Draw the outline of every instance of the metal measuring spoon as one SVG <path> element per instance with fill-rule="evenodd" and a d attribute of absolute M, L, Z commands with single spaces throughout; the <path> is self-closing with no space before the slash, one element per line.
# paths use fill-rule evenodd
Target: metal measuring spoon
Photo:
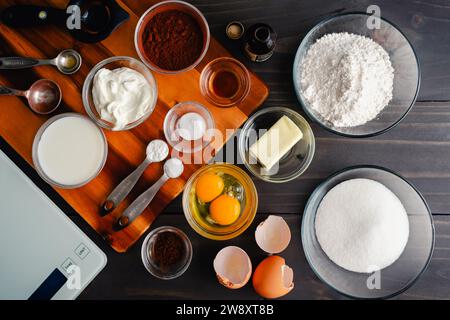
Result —
<path fill-rule="evenodd" d="M 54 111 L 59 105 L 61 101 L 62 97 L 60 87 L 56 83 L 51 80 L 46 79 L 42 79 L 35 82 L 28 90 L 24 91 L 14 89 L 3 86 L 0 86 L 0 95 L 12 95 L 21 96 L 25 97 L 28 101 L 29 107 L 35 112 L 39 114 L 48 114 Z"/>
<path fill-rule="evenodd" d="M 143 193 L 133 202 L 130 205 L 122 214 L 117 223 L 119 228 L 123 228 L 127 226 L 137 218 L 145 209 L 150 203 L 153 199 L 161 187 L 170 179 L 178 178 L 182 174 L 184 170 L 184 166 L 181 160 L 177 158 L 171 158 L 165 162 L 164 167 L 164 173 L 159 180 Z"/>
<path fill-rule="evenodd" d="M 39 59 L 24 57 L 6 57 L 0 58 L 0 69 L 19 69 L 28 68 L 36 66 L 47 65 L 53 65 L 57 67 L 60 72 L 67 75 L 72 74 L 76 72 L 80 69 L 82 62 L 82 58 L 80 54 L 76 51 L 72 49 L 66 49 L 59 53 L 58 56 L 53 59 Z"/>
<path fill-rule="evenodd" d="M 129 193 L 145 170 L 151 163 L 156 162 L 160 162 L 166 159 L 169 153 L 169 149 L 166 142 L 162 140 L 157 139 L 152 141 L 147 145 L 146 152 L 146 157 L 144 161 L 129 175 L 115 188 L 107 198 L 103 205 L 103 209 L 106 214 L 116 208 L 119 204 Z M 159 149 L 157 154 L 153 154 L 152 152 L 155 148 Z"/>

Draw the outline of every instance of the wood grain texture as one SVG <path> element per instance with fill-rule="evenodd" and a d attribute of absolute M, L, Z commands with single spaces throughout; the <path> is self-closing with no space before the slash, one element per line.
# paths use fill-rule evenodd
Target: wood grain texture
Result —
<path fill-rule="evenodd" d="M 208 241 L 195 233 L 188 225 L 182 216 L 175 216 L 161 215 L 155 223 L 155 227 L 163 225 L 174 225 L 186 231 L 192 242 L 193 246 L 194 256 L 190 267 L 184 275 L 173 281 L 165 281 L 156 279 L 149 274 L 143 266 L 140 259 L 140 248 L 141 240 L 125 255 L 120 255 L 113 253 L 108 254 L 109 261 L 105 271 L 100 274 L 95 281 L 81 294 L 80 299 L 225 299 L 261 299 L 253 290 L 251 282 L 241 289 L 237 290 L 229 290 L 218 284 L 215 277 L 212 262 L 218 251 L 226 245 L 236 245 L 244 249 L 249 254 L 254 267 L 266 256 L 254 241 L 254 231 L 258 223 L 265 218 L 266 214 L 260 214 L 249 229 L 244 234 L 237 238 L 226 242 Z M 450 216 L 436 216 L 434 220 L 437 234 L 435 250 L 431 263 L 426 271 L 414 286 L 394 299 L 450 299 L 450 288 L 448 284 L 450 279 L 450 256 L 448 252 L 450 245 Z M 281 255 L 286 259 L 287 264 L 293 268 L 295 286 L 292 292 L 283 298 L 288 300 L 305 299 L 345 299 L 318 279 L 309 266 L 305 258 L 298 230 L 301 223 L 301 215 L 284 215 L 293 233 L 293 237 L 289 246 Z"/>
<path fill-rule="evenodd" d="M 155 110 L 147 121 L 133 130 L 118 132 L 106 131 L 109 148 L 107 163 L 98 177 L 85 186 L 73 190 L 56 189 L 59 194 L 105 238 L 116 251 L 124 252 L 146 231 L 156 217 L 183 189 L 185 183 L 192 173 L 209 160 L 211 156 L 201 157 L 199 164 L 187 164 L 181 178 L 169 180 L 163 187 L 145 211 L 129 226 L 119 231 L 114 231 L 113 226 L 123 210 L 140 194 L 162 175 L 162 164 L 152 164 L 130 194 L 113 213 L 106 216 L 100 216 L 100 207 L 107 196 L 121 180 L 125 177 L 145 158 L 145 147 L 150 140 L 165 137 L 162 131 L 164 117 L 173 105 L 182 101 L 197 101 L 208 107 L 215 120 L 216 129 L 227 139 L 226 130 L 239 128 L 247 118 L 267 97 L 268 89 L 258 77 L 251 73 L 251 88 L 248 97 L 238 106 L 225 109 L 212 106 L 202 96 L 198 87 L 200 73 L 204 65 L 215 58 L 230 55 L 218 42 L 212 39 L 208 52 L 202 63 L 193 70 L 175 76 L 155 74 L 159 89 L 158 101 Z M 110 56 L 129 56 L 138 58 L 134 48 L 134 30 L 140 16 L 148 7 L 157 2 L 153 1 L 119 1 L 122 7 L 130 13 L 130 19 L 120 27 L 112 36 L 98 44 L 84 44 L 76 42 L 66 33 L 58 27 L 50 26 L 40 28 L 12 29 L 2 24 L 0 26 L 0 56 L 13 55 L 37 57 L 55 57 L 60 50 L 73 47 L 83 55 L 83 67 L 74 77 L 59 74 L 55 67 L 46 67 L 10 72 L 0 72 L 0 83 L 19 88 L 28 88 L 34 79 L 41 78 L 53 79 L 60 84 L 63 94 L 63 111 L 73 111 L 85 114 L 81 98 L 81 89 L 86 75 L 95 64 Z M 0 135 L 28 161 L 31 162 L 31 148 L 34 136 L 38 129 L 48 117 L 38 116 L 29 110 L 23 100 L 16 97 L 2 97 L 2 102 L 9 105 L 0 115 Z M 64 7 L 67 1 L 51 0 L 53 1 L 36 1 L 36 4 Z M 8 1 L 1 2 L 0 9 L 22 1 Z M 224 141 L 218 139 L 212 142 L 212 148 L 220 148 Z"/>
<path fill-rule="evenodd" d="M 238 238 L 222 242 L 208 240 L 195 233 L 189 226 L 183 215 L 166 213 L 158 217 L 153 226 L 172 225 L 184 230 L 192 241 L 194 253 L 192 264 L 184 276 L 172 281 L 158 280 L 150 275 L 142 265 L 140 250 L 143 241 L 142 237 L 126 254 L 120 254 L 111 249 L 93 229 L 50 187 L 42 181 L 31 167 L 0 138 L 0 147 L 67 215 L 107 254 L 108 263 L 105 268 L 80 296 L 80 299 L 259 299 L 250 284 L 241 289 L 232 291 L 222 287 L 216 281 L 212 267 L 213 258 L 220 249 L 228 245 L 238 245 L 247 251 L 255 265 L 266 256 L 256 245 L 254 238 L 254 231 L 258 223 L 265 219 L 269 212 L 261 209 L 250 228 Z M 434 215 L 436 234 L 435 250 L 429 267 L 416 284 L 396 299 L 450 299 L 450 286 L 448 285 L 450 277 L 450 215 Z M 293 292 L 283 299 L 345 299 L 329 288 L 315 276 L 305 259 L 300 237 L 301 214 L 284 214 L 283 216 L 289 224 L 293 237 L 288 248 L 281 254 L 293 268 L 296 286 Z"/>
<path fill-rule="evenodd" d="M 248 63 L 252 70 L 262 77 L 272 90 L 267 104 L 291 104 L 298 105 L 293 92 L 291 79 L 294 56 L 300 42 L 306 33 L 319 21 L 336 14 L 344 12 L 361 11 L 365 12 L 369 5 L 374 4 L 380 6 L 382 16 L 392 22 L 402 30 L 413 45 L 417 53 L 422 71 L 422 82 L 418 100 L 450 100 L 450 58 L 449 54 L 450 32 L 450 2 L 446 0 L 380 0 L 376 1 L 366 0 L 230 0 L 193 0 L 192 2 L 205 14 L 217 39 L 232 50 L 237 57 L 243 57 L 240 50 L 230 41 L 225 37 L 224 30 L 227 23 L 233 20 L 240 20 L 247 26 L 256 22 L 267 22 L 276 30 L 279 36 L 274 56 L 268 61 L 262 64 Z"/>
<path fill-rule="evenodd" d="M 404 120 L 396 127 L 384 134 L 376 137 L 364 139 L 351 139 L 343 138 L 328 132 L 313 123 L 312 127 L 316 140 L 316 151 L 313 162 L 307 171 L 300 177 L 291 182 L 281 185 L 266 183 L 253 177 L 259 196 L 259 207 L 263 212 L 300 214 L 311 192 L 328 176 L 337 171 L 349 166 L 365 164 L 374 164 L 394 170 L 409 180 L 423 193 L 433 213 L 440 214 L 450 214 L 450 147 L 450 102 L 418 102 Z M 166 212 L 181 212 L 181 202 L 178 198 L 167 208 Z M 231 139 L 224 150 L 235 149 L 237 145 L 231 145 Z M 226 159 L 222 152 L 215 158 L 219 160 Z M 295 108 L 302 114 L 302 110 Z"/>

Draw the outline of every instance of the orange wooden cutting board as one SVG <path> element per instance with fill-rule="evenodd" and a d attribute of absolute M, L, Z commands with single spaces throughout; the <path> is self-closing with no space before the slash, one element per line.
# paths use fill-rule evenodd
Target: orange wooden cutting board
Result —
<path fill-rule="evenodd" d="M 119 132 L 105 131 L 109 147 L 109 153 L 105 167 L 96 179 L 83 187 L 70 190 L 54 188 L 117 252 L 125 252 L 148 228 L 165 206 L 181 193 L 186 181 L 202 164 L 195 164 L 186 165 L 183 175 L 166 183 L 146 210 L 129 226 L 118 232 L 113 231 L 112 226 L 123 211 L 136 197 L 154 183 L 162 174 L 162 164 L 152 164 L 130 194 L 117 209 L 107 216 L 100 216 L 100 208 L 106 197 L 122 179 L 135 169 L 145 157 L 145 148 L 148 142 L 156 138 L 164 138 L 162 127 L 164 118 L 169 109 L 178 102 L 192 100 L 197 101 L 206 106 L 213 114 L 217 128 L 225 135 L 225 130 L 239 128 L 247 118 L 268 97 L 268 88 L 257 76 L 251 74 L 251 89 L 249 95 L 240 106 L 225 109 L 216 107 L 210 104 L 201 96 L 198 83 L 201 70 L 210 61 L 215 58 L 230 55 L 215 39 L 211 39 L 210 47 L 203 61 L 193 70 L 177 75 L 167 75 L 155 74 L 159 89 L 157 106 L 148 120 L 133 130 Z M 88 44 L 77 42 L 61 28 L 50 26 L 22 29 L 12 29 L 0 23 L 0 56 L 24 56 L 40 58 L 55 57 L 61 49 L 73 48 L 79 51 L 83 58 L 83 64 L 79 72 L 70 76 L 60 74 L 55 67 L 46 66 L 25 70 L 0 70 L 0 84 L 26 90 L 38 78 L 47 78 L 55 80 L 61 87 L 63 94 L 62 105 L 55 114 L 69 111 L 85 114 L 81 98 L 81 91 L 84 80 L 93 66 L 104 59 L 113 56 L 125 55 L 138 58 L 134 48 L 134 30 L 141 14 L 157 1 L 120 0 L 119 4 L 130 13 L 130 19 L 116 30 L 108 39 L 96 44 Z M 40 116 L 30 111 L 23 99 L 15 97 L 0 97 L 0 134 L 23 158 L 32 164 L 31 153 L 32 143 L 37 130 L 51 116 Z M 61 8 L 66 7 L 67 1 L 54 0 L 44 1 L 19 1 L 1 0 L 0 9 L 16 4 L 26 4 L 49 5 Z M 221 147 L 223 143 L 217 140 L 215 147 Z"/>

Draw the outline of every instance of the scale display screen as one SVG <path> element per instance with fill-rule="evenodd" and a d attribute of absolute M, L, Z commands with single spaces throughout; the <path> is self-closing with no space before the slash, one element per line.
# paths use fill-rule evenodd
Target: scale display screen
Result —
<path fill-rule="evenodd" d="M 55 268 L 53 271 L 44 281 L 33 293 L 28 300 L 48 300 L 52 299 L 55 294 L 59 291 L 66 282 L 67 278 L 62 272 Z"/>

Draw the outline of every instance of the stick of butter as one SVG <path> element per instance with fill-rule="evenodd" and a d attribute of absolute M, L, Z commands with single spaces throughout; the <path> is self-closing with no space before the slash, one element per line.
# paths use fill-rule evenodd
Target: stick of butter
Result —
<path fill-rule="evenodd" d="M 303 135 L 301 131 L 293 121 L 284 115 L 257 141 L 249 149 L 250 156 L 257 159 L 262 166 L 269 170 L 299 141 L 302 139 Z"/>

